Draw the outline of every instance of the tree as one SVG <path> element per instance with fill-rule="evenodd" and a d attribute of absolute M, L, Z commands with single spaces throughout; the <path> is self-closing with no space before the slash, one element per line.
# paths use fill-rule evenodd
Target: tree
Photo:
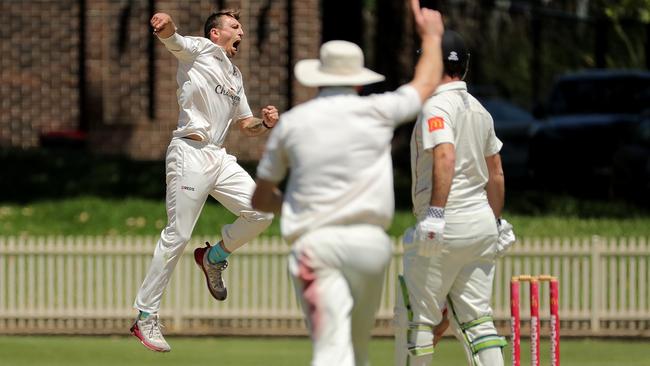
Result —
<path fill-rule="evenodd" d="M 632 64 L 636 66 L 643 66 L 643 47 L 639 47 L 630 36 L 631 32 L 623 27 L 623 23 L 627 21 L 632 21 L 644 24 L 646 29 L 645 53 L 646 57 L 646 68 L 650 62 L 647 58 L 649 45 L 648 41 L 650 28 L 650 0 L 597 0 L 595 4 L 598 12 L 610 20 L 614 31 L 624 44 L 630 58 Z"/>

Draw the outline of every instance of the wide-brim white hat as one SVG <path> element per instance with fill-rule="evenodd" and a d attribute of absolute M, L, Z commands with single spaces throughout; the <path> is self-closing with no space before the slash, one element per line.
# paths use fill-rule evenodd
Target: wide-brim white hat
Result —
<path fill-rule="evenodd" d="M 302 84 L 309 87 L 328 86 L 354 86 L 371 84 L 385 80 L 384 76 L 364 67 L 364 58 L 363 53 L 360 47 L 353 43 L 345 41 L 336 40 L 324 43 L 320 48 L 320 59 L 312 59 L 302 60 L 297 63 L 294 68 L 294 73 L 298 81 Z"/>

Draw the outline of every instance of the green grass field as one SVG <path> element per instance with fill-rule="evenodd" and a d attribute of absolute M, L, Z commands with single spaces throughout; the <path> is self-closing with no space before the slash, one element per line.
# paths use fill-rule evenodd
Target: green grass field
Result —
<path fill-rule="evenodd" d="M 113 200 L 90 197 L 48 201 L 40 201 L 28 204 L 18 204 L 0 203 L 0 234 L 7 235 L 157 235 L 166 223 L 166 214 L 163 200 L 151 200 L 135 199 Z M 650 213 L 619 204 L 603 207 L 599 204 L 588 203 L 567 199 L 561 203 L 550 200 L 544 204 L 549 206 L 538 212 L 530 207 L 523 207 L 513 212 L 506 210 L 503 216 L 514 225 L 516 233 L 521 237 L 586 236 L 596 235 L 607 236 L 650 236 Z M 194 231 L 194 235 L 218 235 L 222 225 L 233 221 L 235 217 L 211 197 L 206 204 Z M 398 236 L 409 226 L 415 224 L 415 219 L 409 210 L 396 211 L 389 235 Z M 280 235 L 277 218 L 270 228 L 261 235 Z M 525 203 L 533 206 L 534 199 L 523 198 L 517 201 L 518 207 Z"/>
<path fill-rule="evenodd" d="M 281 366 L 308 365 L 311 355 L 311 345 L 307 338 L 256 338 L 204 337 L 188 338 L 168 337 L 173 349 L 170 353 L 163 354 L 147 351 L 134 337 L 93 337 L 41 336 L 37 337 L 1 336 L 0 341 L 0 364 L 4 366 L 138 366 L 193 365 L 245 366 L 276 365 Z M 650 348 L 646 342 L 615 340 L 561 340 L 561 365 L 566 366 L 646 366 L 650 365 Z M 463 366 L 465 362 L 459 343 L 453 339 L 444 339 L 437 347 L 433 364 Z M 390 338 L 373 339 L 371 346 L 371 365 L 376 366 L 388 366 L 393 364 L 393 344 Z M 528 343 L 522 342 L 522 365 L 529 365 Z M 548 364 L 548 343 L 542 343 L 542 365 Z M 510 360 L 510 347 L 505 349 L 506 365 Z"/>

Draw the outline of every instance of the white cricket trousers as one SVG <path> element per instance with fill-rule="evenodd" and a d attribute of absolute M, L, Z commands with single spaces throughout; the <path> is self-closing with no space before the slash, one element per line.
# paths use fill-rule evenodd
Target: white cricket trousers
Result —
<path fill-rule="evenodd" d="M 431 365 L 433 348 L 432 347 L 433 337 L 431 329 L 442 321 L 444 308 L 447 308 L 447 316 L 457 337 L 463 343 L 469 366 L 503 366 L 501 348 L 492 344 L 504 341 L 497 336 L 492 319 L 491 299 L 495 267 L 496 243 L 498 234 L 495 219 L 491 209 L 487 208 L 466 216 L 447 217 L 444 235 L 444 247 L 440 253 L 432 257 L 424 257 L 417 254 L 418 243 L 404 244 L 404 283 L 406 289 L 398 287 L 395 312 L 395 366 Z M 410 304 L 411 313 L 404 307 L 407 300 Z M 480 343 L 488 340 L 494 343 Z M 460 326 L 467 328 L 461 332 Z M 482 351 L 478 352 L 481 347 L 485 347 Z"/>
<path fill-rule="evenodd" d="M 297 294 L 301 301 L 313 343 L 312 366 L 368 366 L 368 346 L 383 286 L 385 269 L 391 257 L 392 249 L 390 239 L 381 227 L 370 225 L 352 225 L 319 228 L 304 235 L 295 241 L 289 257 L 289 270 L 292 276 Z"/>
<path fill-rule="evenodd" d="M 226 225 L 221 229 L 222 239 L 227 249 L 232 252 L 255 237 L 269 226 L 273 218 L 271 214 L 261 213 L 253 210 L 250 203 L 255 187 L 255 183 L 248 173 L 237 164 L 235 157 L 226 153 L 225 149 L 202 141 L 196 141 L 184 138 L 173 138 L 168 148 L 166 158 L 166 205 L 168 220 L 167 226 L 163 230 L 154 252 L 150 268 L 136 297 L 134 307 L 139 310 L 151 313 L 158 313 L 163 293 L 175 267 L 191 237 L 192 232 L 208 196 L 212 196 L 230 211 L 238 217 L 232 224 Z"/>

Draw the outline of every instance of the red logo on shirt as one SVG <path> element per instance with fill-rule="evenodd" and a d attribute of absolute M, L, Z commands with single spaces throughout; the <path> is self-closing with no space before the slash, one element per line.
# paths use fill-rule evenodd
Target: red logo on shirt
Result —
<path fill-rule="evenodd" d="M 444 128 L 444 119 L 441 117 L 433 117 L 427 120 L 428 126 L 428 131 L 431 132 Z"/>

